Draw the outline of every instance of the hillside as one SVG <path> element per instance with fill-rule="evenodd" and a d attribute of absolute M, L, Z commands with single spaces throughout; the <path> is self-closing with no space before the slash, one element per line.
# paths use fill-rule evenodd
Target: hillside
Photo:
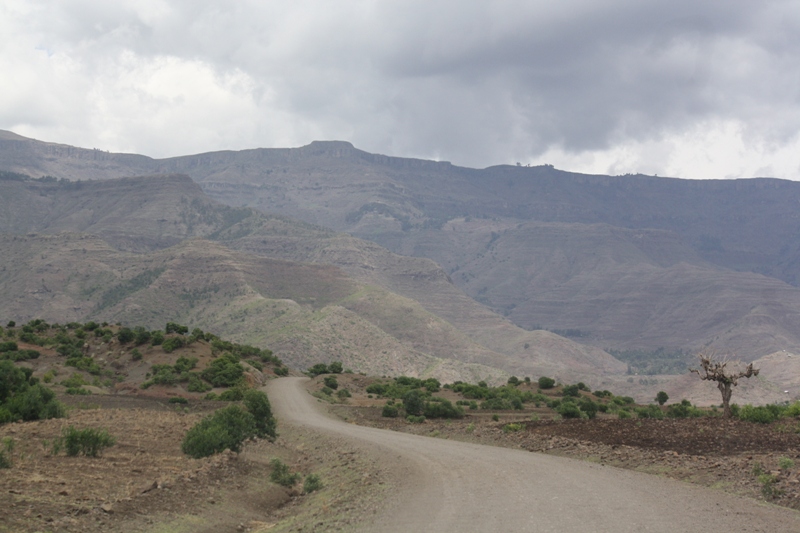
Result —
<path fill-rule="evenodd" d="M 366 153 L 345 142 L 315 142 L 300 148 L 216 152 L 160 160 L 39 142 L 7 133 L 0 137 L 0 166 L 10 171 L 75 179 L 103 179 L 126 175 L 181 172 L 190 175 L 209 196 L 233 206 L 250 206 L 265 212 L 285 215 L 373 241 L 398 254 L 431 259 L 446 270 L 444 276 L 433 267 L 404 258 L 408 266 L 383 272 L 386 262 L 364 261 L 308 246 L 295 259 L 336 263 L 361 281 L 371 279 L 421 304 L 490 348 L 509 354 L 545 340 L 539 332 L 524 333 L 511 322 L 525 329 L 546 328 L 556 332 L 581 332 L 572 340 L 607 349 L 697 349 L 709 344 L 751 360 L 781 349 L 800 350 L 796 285 L 800 279 L 800 221 L 796 208 L 800 199 L 800 183 L 770 179 L 730 180 L 686 180 L 640 176 L 589 176 L 560 171 L 549 166 L 531 167 L 498 166 L 481 170 L 456 167 L 448 163 L 391 157 Z M 334 248 L 347 248 L 349 254 L 372 252 L 362 241 L 338 241 Z M 258 253 L 257 241 L 243 238 L 228 245 Z M 501 322 L 483 306 L 465 303 L 464 293 L 508 319 Z M 414 283 L 404 283 L 413 270 Z M 283 253 L 298 255 L 296 250 L 283 249 Z M 461 289 L 449 295 L 448 287 Z"/>
<path fill-rule="evenodd" d="M 415 323 L 394 326 L 394 335 L 374 323 L 369 313 L 348 310 L 347 303 L 357 301 L 365 288 L 334 267 L 262 258 L 237 253 L 210 241 L 192 239 L 170 248 L 147 254 L 120 253 L 95 235 L 61 234 L 49 236 L 0 236 L 0 247 L 5 251 L 0 260 L 0 315 L 21 320 L 40 318 L 49 321 L 78 321 L 93 320 L 153 327 L 174 320 L 214 332 L 236 341 L 273 348 L 291 367 L 304 368 L 317 361 L 337 359 L 352 368 L 382 374 L 432 375 L 442 379 L 499 379 L 504 374 L 498 369 L 435 357 L 436 350 L 414 335 Z M 477 345 L 442 321 L 422 311 L 415 302 L 403 301 L 406 315 L 426 317 L 430 325 L 450 334 L 437 337 L 438 349 L 502 363 L 503 357 Z M 372 292 L 389 313 L 393 302 L 393 297 L 376 287 Z"/>
<path fill-rule="evenodd" d="M 368 291 L 369 297 L 346 299 L 331 319 L 346 310 L 358 312 L 368 321 L 363 324 L 403 341 L 412 351 L 427 354 L 436 359 L 416 362 L 412 374 L 431 367 L 442 376 L 453 374 L 437 360 L 454 360 L 481 364 L 519 374 L 554 372 L 590 374 L 624 371 L 624 366 L 601 350 L 583 346 L 547 332 L 526 332 L 465 296 L 436 264 L 426 259 L 398 256 L 372 243 L 310 225 L 245 209 L 233 209 L 208 199 L 187 176 L 127 178 L 98 182 L 0 181 L 0 192 L 11 191 L 2 197 L 13 198 L 6 209 L 42 216 L 7 217 L 0 231 L 21 234 L 38 231 L 54 234 L 79 231 L 95 233 L 118 251 L 155 252 L 180 239 L 207 237 L 225 245 L 216 261 L 231 263 L 225 256 L 237 249 L 249 262 L 260 264 L 254 256 L 297 262 L 338 266 L 360 285 L 385 289 Z M 103 311 L 108 319 L 146 321 L 156 319 L 146 313 L 185 317 L 193 296 L 162 303 L 142 302 L 142 313 L 107 315 L 110 311 L 84 301 L 90 294 L 86 289 L 74 295 L 69 305 L 54 310 L 74 309 L 76 320 Z M 290 339 L 274 343 L 290 351 L 289 364 L 301 364 L 313 357 L 328 360 L 346 347 L 324 354 L 297 341 L 302 335 L 296 331 Z M 192 279 L 198 285 L 186 291 L 206 295 L 218 285 L 211 272 L 196 272 L 191 262 L 173 267 L 188 270 L 175 276 Z M 201 325 L 226 333 L 227 322 L 217 316 L 201 315 L 195 310 L 191 316 Z M 40 316 L 34 302 L 21 299 L 21 306 L 5 308 L 21 317 Z M 296 302 L 306 305 L 318 286 L 313 280 L 302 280 L 308 292 Z M 114 276 L 93 275 L 99 285 L 110 291 Z M 146 260 L 135 254 L 119 255 L 118 265 Z M 76 271 L 86 271 L 81 261 L 95 261 L 89 257 L 70 258 Z M 216 306 L 221 300 L 215 290 L 213 299 L 202 299 L 200 307 Z M 14 274 L 24 280 L 29 270 L 22 269 Z M 310 320 L 312 315 L 300 314 L 298 321 Z M 351 351 L 367 353 L 366 345 Z M 379 352 L 387 354 L 399 352 L 383 348 Z M 251 333 L 232 331 L 231 335 L 247 335 Z M 195 244 L 193 249 L 201 250 L 206 244 Z M 26 257 L 25 261 L 35 262 L 39 257 Z M 50 261 L 64 266 L 64 259 Z M 148 255 L 146 261 L 158 261 Z"/>

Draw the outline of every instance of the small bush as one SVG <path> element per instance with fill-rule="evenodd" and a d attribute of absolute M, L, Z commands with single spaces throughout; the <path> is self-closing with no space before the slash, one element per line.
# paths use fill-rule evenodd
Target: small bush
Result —
<path fill-rule="evenodd" d="M 329 388 L 334 390 L 338 389 L 339 384 L 335 376 L 326 376 L 323 380 L 325 386 Z"/>
<path fill-rule="evenodd" d="M 231 353 L 227 353 L 216 359 L 202 372 L 201 376 L 215 387 L 229 387 L 237 385 L 243 378 L 244 370 L 235 357 Z"/>
<path fill-rule="evenodd" d="M 773 408 L 779 406 L 759 406 L 745 405 L 740 408 L 738 416 L 741 420 L 757 423 L 767 424 L 776 420 L 780 417 L 780 408 L 777 409 Z"/>
<path fill-rule="evenodd" d="M 327 365 L 323 363 L 318 363 L 308 369 L 307 373 L 312 377 L 323 374 L 328 374 L 329 370 Z"/>
<path fill-rule="evenodd" d="M 270 475 L 270 481 L 271 481 L 282 486 L 289 487 L 293 486 L 301 477 L 299 473 L 291 473 L 288 466 L 279 459 L 276 458 L 270 461 L 270 465 L 272 468 Z"/>
<path fill-rule="evenodd" d="M 162 345 L 162 349 L 167 353 L 171 353 L 176 349 L 181 348 L 185 346 L 186 342 L 184 338 L 180 336 L 176 336 L 174 337 L 169 337 L 163 340 Z"/>
<path fill-rule="evenodd" d="M 393 418 L 397 418 L 399 414 L 398 408 L 396 406 L 387 404 L 383 406 L 382 413 L 383 417 Z"/>
<path fill-rule="evenodd" d="M 303 489 L 304 493 L 309 494 L 313 492 L 317 491 L 323 488 L 323 485 L 318 475 L 313 474 L 309 474 L 304 480 Z"/>
<path fill-rule="evenodd" d="M 342 390 L 337 391 L 336 396 L 340 399 L 344 400 L 342 399 L 353 397 L 348 389 L 340 389 Z"/>
<path fill-rule="evenodd" d="M 778 463 L 780 469 L 783 470 L 789 470 L 794 467 L 794 462 L 791 458 L 785 457 L 780 457 Z"/>
<path fill-rule="evenodd" d="M 445 399 L 436 398 L 431 401 L 425 403 L 423 413 L 426 418 L 434 418 L 457 419 L 463 418 L 464 414 L 463 409 L 457 406 L 455 406 L 449 401 Z"/>
<path fill-rule="evenodd" d="M 503 432 L 506 433 L 513 432 L 517 432 L 523 429 L 525 427 L 521 424 L 517 423 L 510 423 L 503 426 Z"/>
<path fill-rule="evenodd" d="M 583 417 L 582 413 L 579 407 L 575 403 L 569 402 L 562 402 L 556 410 L 558 414 L 567 419 L 574 419 Z"/>
<path fill-rule="evenodd" d="M 341 374 L 343 371 L 343 366 L 341 362 L 335 361 L 337 362 L 333 362 L 328 365 L 328 372 L 334 374 Z"/>
<path fill-rule="evenodd" d="M 538 381 L 538 385 L 540 389 L 550 389 L 554 387 L 555 385 L 555 380 L 551 378 L 543 376 L 541 377 L 540 377 Z"/>
<path fill-rule="evenodd" d="M 151 335 L 151 341 L 150 341 L 152 346 L 157 346 L 162 345 L 165 339 L 165 335 L 162 331 L 158 330 L 159 331 L 154 331 Z"/>
<path fill-rule="evenodd" d="M 231 405 L 216 411 L 213 415 L 206 417 L 188 431 L 182 443 L 182 452 L 194 458 L 199 458 L 209 456 L 229 449 L 236 452 L 240 451 L 243 442 L 256 434 L 256 422 L 254 416 L 239 405 Z"/>
<path fill-rule="evenodd" d="M 425 416 L 419 415 L 421 416 L 409 415 L 406 418 L 407 421 L 411 423 L 424 423 L 426 419 Z"/>
<path fill-rule="evenodd" d="M 188 400 L 186 398 L 180 397 L 173 397 L 169 398 L 168 403 L 173 404 L 188 404 Z"/>
<path fill-rule="evenodd" d="M 238 387 L 234 387 L 223 392 L 219 395 L 217 399 L 221 401 L 227 401 L 229 402 L 242 400 L 244 396 L 243 390 Z"/>
<path fill-rule="evenodd" d="M 654 405 L 650 405 L 636 409 L 637 417 L 641 418 L 645 418 L 660 419 L 664 418 L 664 413 L 658 406 Z"/>
<path fill-rule="evenodd" d="M 422 394 L 419 390 L 412 390 L 403 395 L 403 404 L 405 411 L 408 415 L 417 416 L 422 415 L 425 408 L 425 403 Z"/>
<path fill-rule="evenodd" d="M 117 440 L 105 430 L 100 430 L 89 428 L 79 430 L 71 426 L 62 430 L 62 435 L 58 440 L 58 448 L 63 448 L 68 456 L 73 456 L 83 455 L 89 457 L 97 457 L 103 449 L 113 446 Z"/>
<path fill-rule="evenodd" d="M 253 416 L 255 423 L 255 435 L 262 438 L 266 438 L 273 440 L 277 437 L 276 426 L 276 421 L 271 410 L 271 405 L 266 394 L 260 391 L 253 389 L 247 389 L 243 395 L 243 402 L 249 413 Z"/>
<path fill-rule="evenodd" d="M 281 377 L 289 375 L 289 371 L 288 367 L 283 366 L 279 366 L 274 368 L 274 371 L 277 376 L 281 376 Z"/>
<path fill-rule="evenodd" d="M 623 410 L 619 410 L 621 411 L 618 411 L 618 418 L 621 419 L 627 419 L 631 418 L 631 414 L 627 411 Z"/>

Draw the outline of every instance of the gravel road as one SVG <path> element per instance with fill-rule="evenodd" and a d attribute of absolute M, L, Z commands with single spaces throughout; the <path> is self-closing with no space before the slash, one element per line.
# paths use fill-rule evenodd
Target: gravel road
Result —
<path fill-rule="evenodd" d="M 268 384 L 270 400 L 280 421 L 350 440 L 356 449 L 379 458 L 396 484 L 390 503 L 374 517 L 366 517 L 361 531 L 400 532 L 553 532 L 566 533 L 685 532 L 722 533 L 743 532 L 800 533 L 800 512 L 655 476 L 580 461 L 517 450 L 479 445 L 400 433 L 349 424 L 326 416 L 324 407 L 303 388 L 304 378 L 281 378 Z"/>

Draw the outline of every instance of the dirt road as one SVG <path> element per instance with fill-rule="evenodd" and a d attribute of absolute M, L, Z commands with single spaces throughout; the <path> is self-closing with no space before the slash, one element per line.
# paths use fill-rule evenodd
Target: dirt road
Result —
<path fill-rule="evenodd" d="M 415 531 L 458 532 L 557 532 L 562 533 L 687 532 L 720 533 L 745 532 L 800 533 L 800 513 L 790 510 L 659 477 L 585 462 L 521 451 L 412 435 L 352 425 L 330 418 L 324 414 L 324 408 L 302 388 L 304 378 L 285 378 L 271 382 L 268 387 L 270 399 L 281 422 L 301 426 L 352 440 L 353 445 L 365 453 L 377 456 L 398 482 L 390 503 L 377 517 L 366 519 L 362 531 L 401 532 Z"/>

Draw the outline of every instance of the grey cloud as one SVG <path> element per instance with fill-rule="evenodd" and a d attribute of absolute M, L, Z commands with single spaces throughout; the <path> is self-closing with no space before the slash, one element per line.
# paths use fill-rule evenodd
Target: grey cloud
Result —
<path fill-rule="evenodd" d="M 252 102 L 258 107 L 251 133 L 236 140 L 241 148 L 291 139 L 299 145 L 311 141 L 302 134 L 347 139 L 368 150 L 400 155 L 435 156 L 465 165 L 482 166 L 522 158 L 534 158 L 554 146 L 573 153 L 609 149 L 627 141 L 655 140 L 687 131 L 704 121 L 733 120 L 745 123 L 747 135 L 760 142 L 779 143 L 795 138 L 800 124 L 800 14 L 794 2 L 706 1 L 643 2 L 631 0 L 543 2 L 414 1 L 398 2 L 225 2 L 213 0 L 127 3 L 76 1 L 39 2 L 41 9 L 26 17 L 27 33 L 36 35 L 41 45 L 68 55 L 82 65 L 85 76 L 101 78 L 126 50 L 140 58 L 172 57 L 205 63 L 222 77 L 239 71 L 249 77 Z M 141 140 L 137 146 L 160 145 Z"/>

